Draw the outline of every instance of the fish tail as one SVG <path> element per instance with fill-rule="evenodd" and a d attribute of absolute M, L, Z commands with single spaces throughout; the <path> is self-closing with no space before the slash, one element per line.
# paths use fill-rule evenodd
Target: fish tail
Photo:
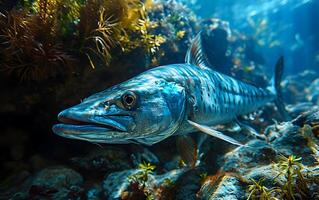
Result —
<path fill-rule="evenodd" d="M 270 86 L 267 89 L 275 95 L 276 95 L 275 103 L 279 112 L 279 113 L 283 119 L 283 120 L 287 121 L 291 119 L 291 118 L 285 107 L 284 102 L 282 97 L 282 93 L 281 82 L 283 74 L 284 66 L 284 58 L 282 55 L 278 60 L 276 64 L 273 78 L 272 78 Z"/>

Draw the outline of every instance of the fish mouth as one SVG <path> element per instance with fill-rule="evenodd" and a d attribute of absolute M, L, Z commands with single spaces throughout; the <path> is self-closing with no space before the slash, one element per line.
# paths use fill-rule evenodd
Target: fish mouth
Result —
<path fill-rule="evenodd" d="M 127 131 L 125 127 L 117 122 L 108 118 L 104 118 L 103 120 L 103 124 L 102 122 L 97 122 L 97 120 L 91 120 L 83 121 L 75 119 L 69 118 L 63 116 L 59 116 L 58 118 L 60 122 L 61 122 L 65 125 L 77 126 L 82 127 L 91 127 L 109 130 L 117 131 L 121 132 L 125 132 Z"/>
<path fill-rule="evenodd" d="M 105 143 L 121 143 L 122 139 L 129 134 L 127 128 L 120 123 L 115 120 L 121 117 L 126 117 L 124 116 L 98 116 L 90 117 L 86 118 L 82 116 L 73 115 L 69 115 L 69 113 L 63 111 L 58 115 L 58 119 L 61 123 L 57 124 L 52 127 L 53 132 L 58 135 L 67 138 L 73 139 L 84 140 L 92 142 Z"/>

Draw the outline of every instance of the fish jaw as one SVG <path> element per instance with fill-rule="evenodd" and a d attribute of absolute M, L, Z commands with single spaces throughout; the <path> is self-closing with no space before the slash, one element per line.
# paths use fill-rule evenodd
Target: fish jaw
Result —
<path fill-rule="evenodd" d="M 131 124 L 133 124 L 133 118 L 128 115 L 115 116 L 117 115 L 108 115 L 104 113 L 104 115 L 96 110 L 89 110 L 86 104 L 84 109 L 82 106 L 84 106 L 80 104 L 70 108 L 63 111 L 58 114 L 58 119 L 61 123 L 54 125 L 52 129 L 54 133 L 60 136 L 71 139 L 83 140 L 92 142 L 103 143 L 129 143 L 131 135 L 129 129 L 135 126 Z"/>
<path fill-rule="evenodd" d="M 55 124 L 52 129 L 54 133 L 60 136 L 71 139 L 83 140 L 93 142 L 104 143 L 108 143 L 108 141 L 114 141 L 114 138 L 111 137 L 111 135 L 115 135 L 117 132 L 112 130 L 112 129 L 105 128 L 92 125 L 82 125 L 62 124 Z"/>

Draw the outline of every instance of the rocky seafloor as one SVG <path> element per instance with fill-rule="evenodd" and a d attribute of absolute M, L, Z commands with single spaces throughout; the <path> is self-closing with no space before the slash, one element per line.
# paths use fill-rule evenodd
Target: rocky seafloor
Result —
<path fill-rule="evenodd" d="M 273 121 L 261 130 L 260 139 L 245 133 L 244 128 L 238 133 L 230 133 L 238 139 L 245 142 L 245 146 L 235 147 L 213 138 L 207 137 L 200 147 L 196 145 L 203 135 L 202 133 L 195 133 L 190 136 L 174 137 L 152 147 L 145 147 L 137 145 L 129 145 L 129 149 L 119 145 L 108 145 L 92 147 L 90 152 L 70 158 L 65 164 L 51 165 L 31 174 L 25 171 L 13 176 L 7 181 L 13 184 L 1 187 L 1 199 L 118 199 L 248 199 L 319 199 L 319 110 L 315 103 L 315 96 L 319 89 L 318 79 L 313 76 L 314 72 L 305 72 L 297 76 L 287 77 L 285 93 L 297 86 L 295 80 L 299 80 L 303 76 L 313 77 L 313 80 L 307 79 L 311 84 L 303 90 L 303 95 L 297 100 L 305 103 L 293 103 L 294 99 L 290 99 L 292 104 L 287 106 L 291 116 L 295 116 L 292 120 L 284 122 Z M 250 117 L 253 125 L 265 120 L 262 116 L 274 105 L 268 105 L 269 108 Z"/>

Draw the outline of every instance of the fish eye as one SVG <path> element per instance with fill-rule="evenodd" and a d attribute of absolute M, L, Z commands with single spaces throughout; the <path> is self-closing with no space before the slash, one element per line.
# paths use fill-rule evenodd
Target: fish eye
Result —
<path fill-rule="evenodd" d="M 122 104 L 126 107 L 124 108 L 131 109 L 136 105 L 137 100 L 137 96 L 134 92 L 130 91 L 127 92 L 122 95 Z"/>

